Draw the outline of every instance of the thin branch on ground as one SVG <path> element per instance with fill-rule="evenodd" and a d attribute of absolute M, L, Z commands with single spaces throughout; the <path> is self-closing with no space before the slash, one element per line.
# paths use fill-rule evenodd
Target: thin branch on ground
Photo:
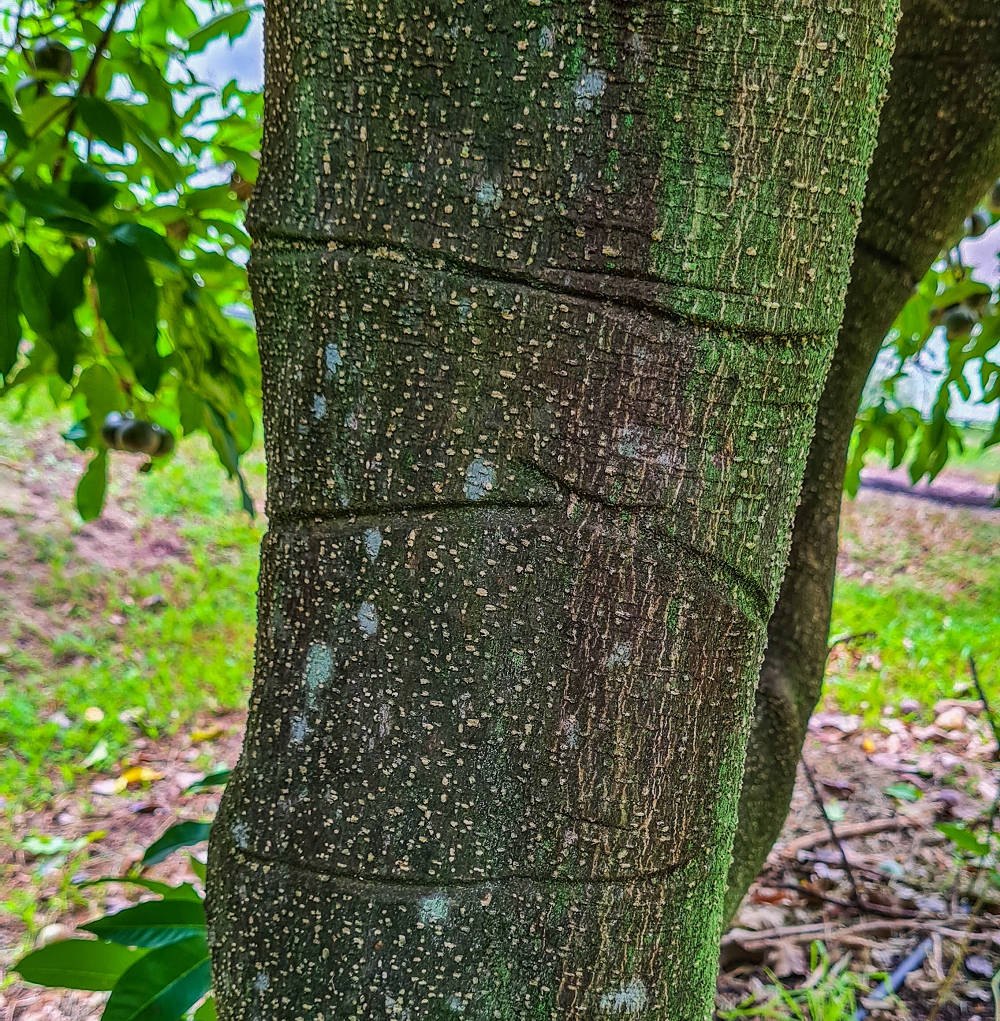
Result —
<path fill-rule="evenodd" d="M 790 940 L 794 942 L 820 937 L 824 942 L 844 942 L 852 938 L 866 934 L 887 933 L 901 929 L 927 931 L 954 940 L 967 939 L 971 942 L 990 942 L 993 938 L 992 922 L 989 931 L 977 932 L 956 930 L 944 924 L 950 920 L 900 919 L 878 919 L 834 929 L 825 922 L 783 927 L 763 931 L 732 930 L 724 936 L 721 942 L 722 947 L 737 945 L 749 950 L 777 940 Z M 983 923 L 981 919 L 963 917 L 953 921 L 965 921 L 970 926 Z"/>
<path fill-rule="evenodd" d="M 837 828 L 837 835 L 842 839 L 860 836 L 864 836 L 904 829 L 919 828 L 923 825 L 917 820 L 897 816 L 891 818 L 871 820 L 864 822 L 843 825 Z M 826 829 L 808 834 L 789 842 L 782 850 L 787 857 L 793 857 L 801 850 L 806 850 L 831 841 L 831 835 Z"/>
<path fill-rule="evenodd" d="M 802 757 L 802 765 L 813 794 L 815 803 L 821 815 L 829 830 L 831 838 L 838 848 L 851 888 L 854 902 L 860 904 L 862 899 L 852 867 L 849 861 L 847 851 L 835 829 L 832 821 L 827 814 L 824 801 L 820 793 L 813 774 L 804 756 Z"/>

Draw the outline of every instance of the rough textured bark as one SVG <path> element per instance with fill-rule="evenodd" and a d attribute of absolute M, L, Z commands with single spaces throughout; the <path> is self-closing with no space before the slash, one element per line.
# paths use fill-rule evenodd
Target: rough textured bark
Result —
<path fill-rule="evenodd" d="M 768 631 L 768 645 L 758 687 L 754 727 L 748 752 L 725 914 L 731 918 L 779 834 L 787 812 L 808 720 L 819 698 L 826 661 L 838 545 L 838 530 L 848 447 L 863 387 L 887 330 L 934 259 L 953 239 L 965 216 L 983 196 L 1000 169 L 1000 8 L 974 0 L 942 5 L 935 0 L 905 0 L 889 88 L 870 174 L 842 327 L 819 408 L 794 527 L 789 562 Z"/>
<path fill-rule="evenodd" d="M 265 146 L 251 219 L 256 245 L 252 269 L 264 375 L 270 531 L 263 545 L 257 666 L 244 751 L 213 827 L 208 905 L 218 1005 L 223 1021 L 358 1018 L 588 1018 L 614 1014 L 682 1021 L 709 1017 L 724 889 L 757 672 L 785 558 L 811 423 L 835 338 L 896 20 L 891 3 L 687 4 L 319 0 L 268 8 Z"/>

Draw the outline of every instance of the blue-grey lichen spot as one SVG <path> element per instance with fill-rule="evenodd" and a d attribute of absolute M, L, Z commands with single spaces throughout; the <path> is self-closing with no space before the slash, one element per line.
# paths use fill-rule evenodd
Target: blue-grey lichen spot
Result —
<path fill-rule="evenodd" d="M 307 656 L 304 679 L 307 693 L 307 698 L 310 703 L 314 701 L 320 686 L 329 681 L 333 671 L 333 660 L 331 648 L 324 643 L 314 643 L 310 646 Z"/>
<path fill-rule="evenodd" d="M 385 1006 L 389 1017 L 401 1021 L 409 1021 L 410 1017 L 410 1013 L 403 1005 L 401 1001 L 397 1000 L 390 995 L 385 994 Z"/>
<path fill-rule="evenodd" d="M 555 33 L 551 27 L 547 26 L 543 26 L 539 31 L 538 44 L 538 48 L 541 53 L 548 53 L 552 51 L 555 41 Z"/>
<path fill-rule="evenodd" d="M 446 921 L 449 913 L 449 903 L 447 898 L 439 893 L 422 898 L 419 903 L 420 919 L 425 925 Z"/>
<path fill-rule="evenodd" d="M 576 98 L 575 103 L 577 110 L 590 111 L 594 105 L 594 100 L 600 97 L 605 91 L 607 78 L 605 72 L 599 69 L 584 72 L 572 88 Z"/>
<path fill-rule="evenodd" d="M 453 994 L 448 1002 L 448 1007 L 452 1012 L 460 1014 L 464 1013 L 465 1011 L 466 1004 L 458 994 Z"/>
<path fill-rule="evenodd" d="M 327 402 L 325 397 L 320 394 L 315 394 L 313 400 L 313 415 L 317 420 L 321 420 L 326 416 L 327 410 Z"/>
<path fill-rule="evenodd" d="M 471 300 L 463 298 L 459 302 L 458 307 L 460 320 L 463 324 L 467 324 L 471 320 L 473 310 Z"/>
<path fill-rule="evenodd" d="M 369 559 L 374 562 L 377 558 L 383 542 L 381 532 L 375 527 L 367 529 L 364 533 L 364 543 Z"/>
<path fill-rule="evenodd" d="M 365 601 L 360 606 L 357 613 L 357 620 L 363 634 L 367 637 L 373 636 L 376 632 L 378 625 L 378 617 L 377 612 L 374 606 L 371 602 Z"/>
<path fill-rule="evenodd" d="M 621 456 L 631 458 L 638 458 L 640 455 L 643 436 L 641 430 L 634 426 L 624 426 L 619 433 L 618 451 Z"/>
<path fill-rule="evenodd" d="M 295 745 L 302 744 L 307 732 L 307 725 L 305 719 L 301 715 L 297 715 L 291 719 L 290 728 L 290 744 Z"/>
<path fill-rule="evenodd" d="M 579 729 L 577 719 L 575 715 L 570 715 L 561 722 L 560 728 L 565 736 L 564 746 L 573 751 L 578 747 Z"/>
<path fill-rule="evenodd" d="M 632 652 L 632 648 L 630 643 L 625 641 L 617 641 L 613 646 L 605 660 L 605 664 L 610 670 L 618 667 L 629 666 L 631 662 Z"/>
<path fill-rule="evenodd" d="M 234 842 L 239 849 L 244 850 L 248 847 L 249 831 L 247 823 L 243 820 L 239 820 L 232 825 L 230 832 Z"/>
<path fill-rule="evenodd" d="M 496 482 L 496 469 L 486 464 L 481 458 L 477 458 L 466 468 L 464 491 L 466 498 L 471 501 L 481 500 L 486 494 L 492 490 Z"/>
<path fill-rule="evenodd" d="M 637 978 L 633 978 L 627 984 L 623 983 L 619 988 L 606 991 L 602 995 L 600 1001 L 600 1009 L 615 1014 L 635 1014 L 643 1010 L 647 1001 L 646 989 L 644 983 Z"/>
<path fill-rule="evenodd" d="M 493 182 L 487 180 L 482 183 L 479 188 L 476 195 L 477 200 L 481 207 L 484 214 L 488 215 L 490 211 L 498 209 L 502 203 L 502 189 L 497 187 Z"/>
<path fill-rule="evenodd" d="M 325 357 L 326 369 L 328 376 L 335 376 L 343 363 L 341 355 L 336 345 L 330 342 L 325 349 Z"/>
<path fill-rule="evenodd" d="M 262 971 L 253 978 L 253 987 L 258 992 L 265 992 L 270 986 L 270 980 L 268 974 Z"/>

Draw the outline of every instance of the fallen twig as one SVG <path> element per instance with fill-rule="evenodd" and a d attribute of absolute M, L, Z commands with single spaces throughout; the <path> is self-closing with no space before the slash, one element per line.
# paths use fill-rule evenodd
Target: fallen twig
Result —
<path fill-rule="evenodd" d="M 817 786 L 812 772 L 804 756 L 802 757 L 802 765 L 812 791 L 815 803 L 829 831 L 831 839 L 835 842 L 840 853 L 853 895 L 853 900 L 857 903 L 861 903 L 861 897 L 854 873 L 848 858 L 847 852 L 826 811 L 825 804 Z"/>
<path fill-rule="evenodd" d="M 841 840 L 862 836 L 913 828 L 919 828 L 923 825 L 916 820 L 901 816 L 891 818 L 871 820 L 865 822 L 848 824 L 835 828 L 836 837 Z M 827 831 L 816 831 L 789 842 L 783 849 L 783 854 L 792 858 L 801 850 L 806 850 L 831 841 L 831 834 Z"/>
<path fill-rule="evenodd" d="M 876 933 L 888 933 L 901 929 L 925 931 L 953 939 L 968 938 L 970 942 L 990 941 L 993 937 L 992 930 L 980 933 L 966 932 L 950 928 L 939 921 L 916 919 L 882 919 L 863 922 L 835 929 L 825 922 L 756 931 L 735 929 L 726 934 L 721 941 L 721 947 L 738 945 L 746 949 L 753 949 L 771 942 L 785 939 L 795 942 L 821 937 L 825 942 L 841 942 L 857 936 Z M 969 920 L 974 924 L 981 920 L 973 918 Z"/>

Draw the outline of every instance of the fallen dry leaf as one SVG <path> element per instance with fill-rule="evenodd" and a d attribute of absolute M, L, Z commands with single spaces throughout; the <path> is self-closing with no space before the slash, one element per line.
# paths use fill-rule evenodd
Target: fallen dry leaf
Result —
<path fill-rule="evenodd" d="M 778 979 L 784 979 L 794 975 L 799 976 L 808 974 L 808 967 L 804 947 L 800 944 L 786 940 L 779 940 L 774 946 L 770 947 L 765 957 L 765 963 Z"/>
<path fill-rule="evenodd" d="M 218 726 L 213 724 L 208 727 L 203 729 L 199 729 L 191 732 L 190 738 L 193 743 L 211 741 L 223 735 L 224 731 Z"/>
<path fill-rule="evenodd" d="M 124 780 L 126 786 L 131 784 L 152 782 L 163 778 L 163 774 L 147 766 L 133 766 L 123 772 L 119 780 Z"/>

